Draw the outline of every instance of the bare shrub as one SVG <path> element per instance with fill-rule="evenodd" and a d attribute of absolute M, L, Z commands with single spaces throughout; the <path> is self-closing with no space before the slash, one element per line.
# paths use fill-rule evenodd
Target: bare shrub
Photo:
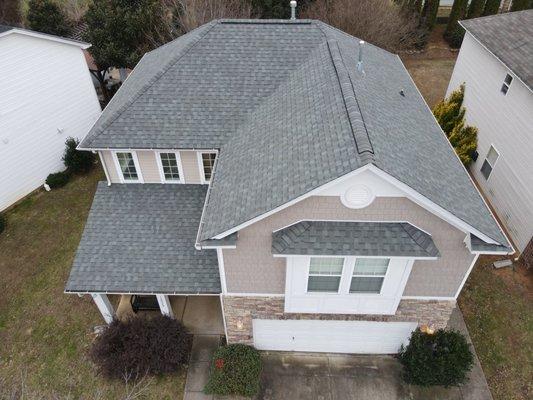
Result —
<path fill-rule="evenodd" d="M 172 373 L 178 370 L 188 362 L 192 338 L 180 322 L 167 316 L 159 315 L 151 318 L 137 316 L 125 321 L 114 320 L 95 341 L 90 352 L 90 356 L 101 374 L 110 378 L 123 379 L 127 382 L 148 374 L 152 375 Z"/>
<path fill-rule="evenodd" d="M 417 16 L 412 13 L 406 13 L 399 4 L 389 0 L 316 0 L 307 7 L 302 13 L 302 18 L 319 19 L 341 30 L 368 42 L 391 51 L 400 51 L 415 48 L 422 40 L 425 34 L 418 28 L 419 22 Z"/>
<path fill-rule="evenodd" d="M 229 18 L 251 18 L 252 11 L 250 2 L 245 0 L 163 0 L 166 7 L 172 17 L 170 22 L 175 26 L 180 34 L 186 33 L 214 19 Z"/>

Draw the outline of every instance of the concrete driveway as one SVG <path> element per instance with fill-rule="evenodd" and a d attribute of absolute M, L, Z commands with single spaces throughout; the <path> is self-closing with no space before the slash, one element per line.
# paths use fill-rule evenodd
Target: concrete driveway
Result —
<path fill-rule="evenodd" d="M 299 400 L 357 400 L 493 400 L 477 357 L 468 382 L 463 386 L 446 389 L 442 387 L 423 388 L 405 384 L 401 378 L 402 367 L 393 356 L 338 355 L 314 353 L 292 353 L 272 352 L 263 354 L 264 367 L 262 376 L 261 393 L 257 398 L 264 400 L 280 400 L 284 399 Z M 455 309 L 448 327 L 462 331 L 469 337 L 460 311 Z"/>

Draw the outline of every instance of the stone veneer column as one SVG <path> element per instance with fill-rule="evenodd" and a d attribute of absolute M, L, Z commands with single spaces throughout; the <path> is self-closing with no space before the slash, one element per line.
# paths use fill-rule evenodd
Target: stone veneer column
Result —
<path fill-rule="evenodd" d="M 284 297 L 245 297 L 223 296 L 223 304 L 226 321 L 228 343 L 238 343 L 253 344 L 253 338 L 252 319 L 276 319 L 281 320 L 285 319 L 328 320 L 354 320 L 392 322 L 412 321 L 420 324 L 433 325 L 437 330 L 446 326 L 452 311 L 456 305 L 456 301 L 420 300 L 402 300 L 395 315 L 325 314 L 284 313 Z"/>

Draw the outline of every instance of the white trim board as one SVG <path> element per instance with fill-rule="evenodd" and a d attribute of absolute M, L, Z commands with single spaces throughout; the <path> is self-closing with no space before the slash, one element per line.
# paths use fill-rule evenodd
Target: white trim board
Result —
<path fill-rule="evenodd" d="M 84 42 L 70 39 L 58 36 L 22 29 L 16 28 L 0 33 L 0 38 L 7 36 L 11 34 L 19 34 L 32 37 L 51 41 L 64 44 L 78 47 L 82 49 L 88 49 L 91 45 L 91 44 Z"/>

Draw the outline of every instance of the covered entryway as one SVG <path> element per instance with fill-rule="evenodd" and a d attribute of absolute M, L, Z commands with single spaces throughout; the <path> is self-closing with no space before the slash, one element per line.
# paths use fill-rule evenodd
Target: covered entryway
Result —
<path fill-rule="evenodd" d="M 267 320 L 253 319 L 253 328 L 254 344 L 257 349 L 266 350 L 316 352 L 368 354 L 396 354 L 402 344 L 407 344 L 411 333 L 418 325 L 414 322 L 389 322 L 314 320 Z"/>

